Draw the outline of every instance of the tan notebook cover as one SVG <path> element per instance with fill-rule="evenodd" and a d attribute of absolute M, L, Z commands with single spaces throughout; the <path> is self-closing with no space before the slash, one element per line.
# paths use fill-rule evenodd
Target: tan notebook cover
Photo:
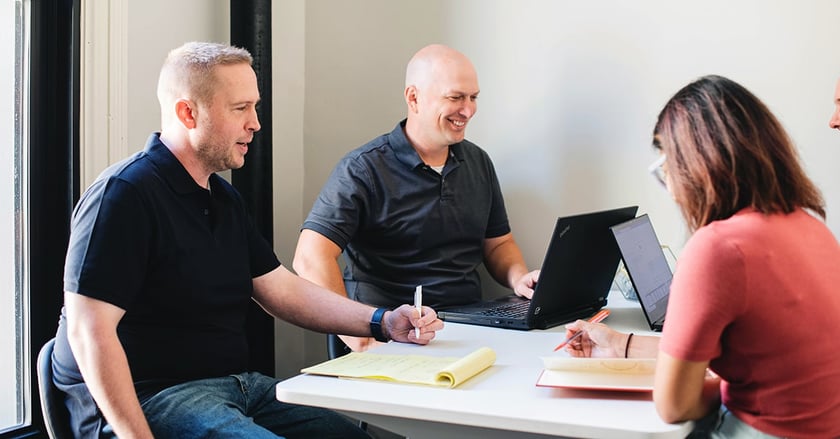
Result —
<path fill-rule="evenodd" d="M 544 368 L 537 381 L 536 385 L 540 387 L 553 387 L 621 391 L 634 391 L 647 392 L 653 390 L 655 366 L 656 360 L 652 358 L 644 359 L 602 358 L 582 358 L 557 356 L 555 357 L 542 357 Z"/>

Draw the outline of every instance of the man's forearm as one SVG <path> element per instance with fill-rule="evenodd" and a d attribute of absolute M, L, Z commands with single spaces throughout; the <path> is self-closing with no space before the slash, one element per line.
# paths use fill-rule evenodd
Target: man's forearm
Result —
<path fill-rule="evenodd" d="M 528 270 L 521 252 L 518 246 L 512 238 L 505 240 L 492 248 L 488 248 L 485 255 L 485 265 L 492 276 L 500 283 L 508 287 L 513 288 L 515 284 L 520 278 L 528 273 Z"/>
<path fill-rule="evenodd" d="M 318 263 L 309 263 L 301 264 L 295 263 L 294 268 L 299 276 L 315 284 L 346 297 L 347 295 L 343 279 L 339 265 L 336 260 L 323 260 Z"/>
<path fill-rule="evenodd" d="M 347 295 L 340 267 L 338 261 L 342 250 L 334 243 L 319 233 L 309 229 L 305 229 L 301 231 L 292 264 L 297 275 L 315 284 L 346 297 Z"/>
<path fill-rule="evenodd" d="M 361 336 L 368 336 L 370 332 L 368 324 L 374 308 L 347 299 L 288 271 L 283 265 L 274 270 L 253 280 L 254 290 L 254 299 L 268 312 L 274 316 L 291 323 L 314 331 L 338 333 Z"/>
<path fill-rule="evenodd" d="M 70 343 L 87 387 L 107 421 L 112 427 L 119 438 L 153 438 L 152 433 L 138 401 L 125 354 L 118 339 L 105 341 L 101 336 L 97 340 L 82 336 L 82 340 L 78 339 Z"/>

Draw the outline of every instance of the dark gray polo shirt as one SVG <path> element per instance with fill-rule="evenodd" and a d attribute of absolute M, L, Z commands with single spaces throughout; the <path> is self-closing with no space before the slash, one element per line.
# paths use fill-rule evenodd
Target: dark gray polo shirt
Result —
<path fill-rule="evenodd" d="M 347 154 L 334 169 L 302 227 L 322 234 L 344 250 L 345 260 L 344 280 L 349 296 L 359 301 L 379 306 L 392 307 L 412 302 L 415 286 L 423 285 L 424 303 L 437 308 L 474 302 L 481 299 L 480 279 L 476 269 L 483 259 L 483 240 L 507 234 L 510 230 L 503 199 L 493 164 L 485 151 L 467 140 L 450 146 L 450 154 L 441 175 L 424 164 L 404 135 L 405 119 L 390 132 Z"/>

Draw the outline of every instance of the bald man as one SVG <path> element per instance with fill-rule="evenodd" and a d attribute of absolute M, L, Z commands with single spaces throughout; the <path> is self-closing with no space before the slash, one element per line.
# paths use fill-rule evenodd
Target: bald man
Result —
<path fill-rule="evenodd" d="M 408 116 L 391 131 L 348 153 L 335 167 L 302 227 L 293 263 L 294 268 L 300 276 L 336 292 L 362 302 L 388 308 L 410 301 L 416 286 L 423 285 L 423 304 L 438 308 L 473 303 L 482 299 L 478 267 L 482 262 L 499 283 L 512 289 L 519 295 L 531 298 L 539 271 L 529 272 L 511 232 L 498 180 L 492 163 L 486 152 L 465 138 L 466 127 L 476 111 L 479 88 L 476 72 L 468 57 L 451 48 L 436 44 L 421 48 L 407 64 L 404 95 Z M 352 350 L 365 350 L 375 343 L 368 337 L 341 336 Z M 343 273 L 337 260 L 343 252 L 346 264 Z"/>

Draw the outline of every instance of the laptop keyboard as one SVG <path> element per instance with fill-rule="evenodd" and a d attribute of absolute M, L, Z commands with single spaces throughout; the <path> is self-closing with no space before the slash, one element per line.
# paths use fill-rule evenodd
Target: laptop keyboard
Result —
<path fill-rule="evenodd" d="M 493 317 L 502 317 L 506 318 L 515 317 L 524 317 L 527 313 L 530 305 L 530 301 L 520 301 L 518 302 L 501 304 L 498 306 L 480 312 L 481 315 Z"/>

